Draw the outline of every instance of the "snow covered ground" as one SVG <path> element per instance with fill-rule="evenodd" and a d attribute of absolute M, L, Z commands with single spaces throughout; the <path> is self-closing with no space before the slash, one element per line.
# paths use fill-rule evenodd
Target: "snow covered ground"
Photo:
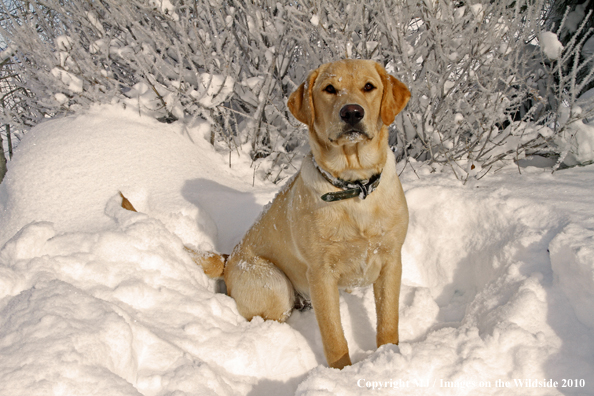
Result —
<path fill-rule="evenodd" d="M 420 179 L 407 168 L 402 177 L 412 218 L 403 254 L 403 288 L 401 298 L 401 345 L 375 348 L 375 315 L 372 289 L 361 289 L 341 296 L 341 313 L 354 364 L 341 371 L 327 368 L 313 311 L 294 312 L 287 323 L 242 319 L 231 298 L 214 292 L 214 285 L 184 252 L 183 244 L 228 253 L 279 187 L 252 179 L 248 155 L 234 156 L 233 167 L 201 137 L 201 126 L 165 125 L 135 112 L 109 106 L 93 108 L 84 115 L 45 122 L 27 134 L 19 146 L 0 189 L 0 395 L 355 395 L 372 393 L 409 395 L 594 395 L 594 166 L 555 172 L 538 168 L 509 169 L 463 185 L 448 174 L 433 174 L 418 164 Z M 120 207 L 119 190 L 128 197 L 140 213 L 127 212 Z"/>

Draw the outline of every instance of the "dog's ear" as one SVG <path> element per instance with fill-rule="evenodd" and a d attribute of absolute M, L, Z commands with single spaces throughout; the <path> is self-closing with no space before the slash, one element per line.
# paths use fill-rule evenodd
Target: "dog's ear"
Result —
<path fill-rule="evenodd" d="M 383 123 L 388 126 L 393 122 L 396 115 L 405 107 L 409 100 L 411 95 L 407 87 L 400 81 L 387 73 L 383 67 L 376 63 L 376 68 L 381 78 L 382 83 L 384 87 L 383 92 L 380 113 Z"/>
<path fill-rule="evenodd" d="M 306 81 L 299 86 L 297 90 L 290 95 L 287 105 L 289 109 L 296 119 L 312 128 L 315 118 L 315 114 L 314 109 L 312 92 L 315 81 L 319 73 L 319 68 L 310 73 Z"/>

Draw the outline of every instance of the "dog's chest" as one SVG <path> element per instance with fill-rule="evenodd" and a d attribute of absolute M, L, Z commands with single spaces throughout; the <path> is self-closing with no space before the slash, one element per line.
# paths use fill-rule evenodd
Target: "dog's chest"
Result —
<path fill-rule="evenodd" d="M 335 264 L 335 270 L 339 273 L 338 284 L 340 288 L 350 288 L 366 286 L 375 282 L 379 275 L 382 267 L 383 259 L 386 256 L 381 253 L 382 249 L 383 251 L 381 242 L 369 241 L 368 246 L 348 252 L 349 254 L 345 255 L 342 260 L 338 260 Z"/>
<path fill-rule="evenodd" d="M 339 286 L 346 288 L 365 286 L 375 282 L 381 270 L 383 264 L 388 260 L 397 240 L 394 236 L 398 225 L 396 219 L 394 208 L 377 205 L 359 205 L 353 201 L 350 205 L 345 205 L 341 208 L 335 208 L 333 213 L 321 217 L 321 223 L 332 224 L 332 227 L 320 227 L 323 232 L 322 238 L 328 242 L 328 263 L 339 276 Z M 342 221 L 331 223 L 331 219 L 338 215 Z"/>
<path fill-rule="evenodd" d="M 398 224 L 396 213 L 398 207 L 389 202 L 384 202 L 375 198 L 370 196 L 366 201 L 355 200 L 344 201 L 332 208 L 327 208 L 319 219 L 319 225 L 325 224 L 320 228 L 325 234 L 323 237 L 335 242 L 351 242 L 357 240 L 365 240 L 372 244 L 379 244 Z"/>

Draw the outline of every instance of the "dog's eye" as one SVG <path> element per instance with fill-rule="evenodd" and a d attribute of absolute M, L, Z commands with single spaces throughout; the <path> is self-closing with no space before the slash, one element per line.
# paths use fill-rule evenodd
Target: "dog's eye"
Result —
<path fill-rule="evenodd" d="M 325 91 L 328 93 L 332 94 L 336 94 L 336 90 L 334 86 L 333 85 L 329 85 L 325 87 L 324 90 Z"/>
<path fill-rule="evenodd" d="M 365 92 L 369 92 L 375 89 L 376 87 L 372 84 L 368 82 L 364 87 L 363 89 Z"/>

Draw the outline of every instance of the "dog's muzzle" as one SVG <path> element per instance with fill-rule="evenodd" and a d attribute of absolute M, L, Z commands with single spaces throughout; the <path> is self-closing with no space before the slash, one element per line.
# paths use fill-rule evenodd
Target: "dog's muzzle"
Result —
<path fill-rule="evenodd" d="M 337 142 L 342 139 L 344 139 L 348 142 L 358 142 L 366 139 L 370 140 L 371 138 L 365 129 L 365 126 L 360 121 L 365 117 L 365 111 L 363 107 L 357 104 L 347 104 L 342 107 L 339 113 L 341 119 L 343 123 L 342 130 L 335 139 L 329 139 L 333 142 Z"/>

